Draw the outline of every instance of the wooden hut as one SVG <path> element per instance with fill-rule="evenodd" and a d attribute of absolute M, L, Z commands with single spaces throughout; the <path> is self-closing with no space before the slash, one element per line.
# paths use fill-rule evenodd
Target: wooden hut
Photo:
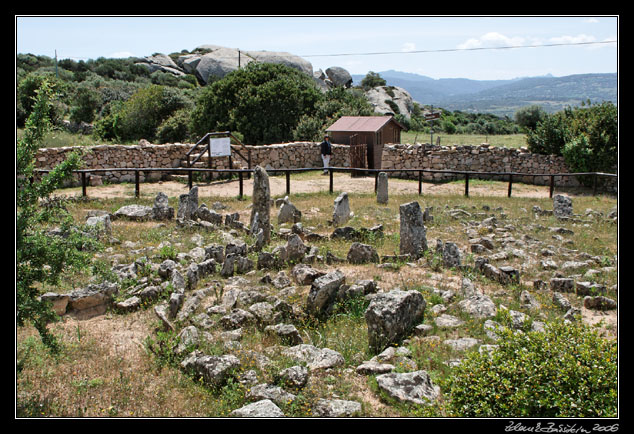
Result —
<path fill-rule="evenodd" d="M 401 130 L 405 128 L 391 116 L 343 116 L 326 129 L 332 143 L 350 145 L 352 146 L 365 144 L 367 152 L 367 166 L 351 161 L 351 167 L 367 167 L 373 169 L 381 169 L 381 163 L 383 144 L 394 143 L 400 143 L 400 138 Z"/>

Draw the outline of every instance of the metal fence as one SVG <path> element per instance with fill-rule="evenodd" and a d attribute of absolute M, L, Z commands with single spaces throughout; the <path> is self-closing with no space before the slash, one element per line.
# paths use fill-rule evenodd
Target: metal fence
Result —
<path fill-rule="evenodd" d="M 478 176 L 508 176 L 508 197 L 511 197 L 514 178 L 539 177 L 549 177 L 549 197 L 553 197 L 556 177 L 593 176 L 593 195 L 597 195 L 598 183 L 598 177 L 617 178 L 618 174 L 595 172 L 541 174 L 510 172 L 488 172 L 462 171 L 438 169 L 373 169 L 361 168 L 329 167 L 329 193 L 334 193 L 334 172 L 358 173 L 367 176 L 375 176 L 375 193 L 377 185 L 378 176 L 379 172 L 409 172 L 418 174 L 418 194 L 422 195 L 423 173 L 438 173 L 464 176 L 464 195 L 469 197 L 469 182 L 471 178 Z M 87 169 L 75 170 L 80 176 L 82 188 L 82 196 L 87 196 L 88 174 L 95 173 L 120 171 L 124 172 L 135 172 L 135 196 L 140 197 L 140 173 L 154 172 L 185 173 L 188 177 L 188 186 L 190 190 L 193 185 L 193 173 L 225 173 L 238 176 L 239 198 L 244 196 L 244 175 L 251 175 L 254 169 L 219 169 L 197 168 L 125 168 Z M 272 169 L 267 171 L 272 174 L 284 173 L 286 178 L 286 195 L 291 194 L 291 173 L 315 171 L 323 171 L 325 168 L 294 168 L 292 169 Z M 42 173 L 50 172 L 50 170 L 39 169 L 35 171 Z"/>

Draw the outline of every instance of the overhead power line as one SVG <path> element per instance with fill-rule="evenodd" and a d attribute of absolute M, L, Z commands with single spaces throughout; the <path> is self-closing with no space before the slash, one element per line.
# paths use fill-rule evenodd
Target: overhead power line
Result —
<path fill-rule="evenodd" d="M 470 51 L 495 50 L 509 49 L 530 48 L 555 47 L 560 46 L 573 46 L 599 44 L 603 44 L 616 43 L 616 40 L 607 40 L 609 41 L 591 42 L 567 43 L 555 43 L 551 44 L 529 45 L 511 46 L 489 47 L 458 48 L 446 49 L 413 50 L 403 51 L 370 52 L 364 53 L 348 53 L 326 54 L 318 54 L 300 55 L 300 57 L 314 57 L 355 56 L 377 55 L 398 54 L 434 53 L 447 52 Z"/>

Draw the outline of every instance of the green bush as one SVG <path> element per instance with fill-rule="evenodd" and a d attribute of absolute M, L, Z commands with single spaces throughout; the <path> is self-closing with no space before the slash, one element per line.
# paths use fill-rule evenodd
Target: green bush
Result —
<path fill-rule="evenodd" d="M 245 67 L 230 73 L 223 78 L 203 88 L 197 101 L 196 108 L 192 114 L 192 129 L 197 136 L 213 131 L 238 131 L 242 133 L 246 142 L 252 144 L 273 143 L 291 140 L 293 132 L 302 116 L 313 114 L 316 102 L 322 97 L 311 77 L 299 71 L 284 65 L 252 62 Z"/>
<path fill-rule="evenodd" d="M 544 332 L 514 332 L 509 329 L 502 330 L 498 348 L 490 354 L 473 352 L 457 367 L 448 382 L 449 410 L 453 415 L 464 417 L 615 417 L 617 413 L 617 342 L 600 337 L 596 331 L 582 324 L 557 322 L 548 324 Z"/>
<path fill-rule="evenodd" d="M 534 153 L 550 155 L 561 155 L 562 150 L 570 137 L 570 133 L 565 112 L 559 112 L 552 115 L 546 115 L 543 120 L 538 123 L 535 129 L 527 133 L 527 141 L 528 149 Z"/>
<path fill-rule="evenodd" d="M 158 85 L 151 85 L 147 87 L 140 89 L 126 101 L 123 104 L 119 113 L 120 117 L 120 135 L 123 140 L 138 140 L 142 138 L 152 141 L 156 138 L 157 130 L 160 124 L 177 110 L 184 108 L 187 104 L 186 100 L 179 92 L 174 89 Z"/>
<path fill-rule="evenodd" d="M 161 123 L 157 129 L 156 137 L 158 142 L 162 144 L 169 143 L 186 142 L 190 137 L 189 123 L 190 119 L 189 114 L 189 110 L 185 109 L 180 109 Z"/>
<path fill-rule="evenodd" d="M 547 115 L 537 124 L 536 129 L 527 133 L 527 143 L 530 151 L 535 153 L 559 155 L 564 157 L 569 170 L 573 172 L 614 172 L 618 157 L 618 115 L 616 106 L 609 102 L 594 105 L 588 102 L 579 107 L 567 109 L 552 115 Z M 583 182 L 588 180 L 579 179 Z"/>

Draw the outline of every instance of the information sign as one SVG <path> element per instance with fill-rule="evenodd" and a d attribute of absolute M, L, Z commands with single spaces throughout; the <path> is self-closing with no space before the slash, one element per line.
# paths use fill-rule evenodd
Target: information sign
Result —
<path fill-rule="evenodd" d="M 211 157 L 231 156 L 230 137 L 225 137 L 223 138 L 210 138 L 210 151 Z"/>

